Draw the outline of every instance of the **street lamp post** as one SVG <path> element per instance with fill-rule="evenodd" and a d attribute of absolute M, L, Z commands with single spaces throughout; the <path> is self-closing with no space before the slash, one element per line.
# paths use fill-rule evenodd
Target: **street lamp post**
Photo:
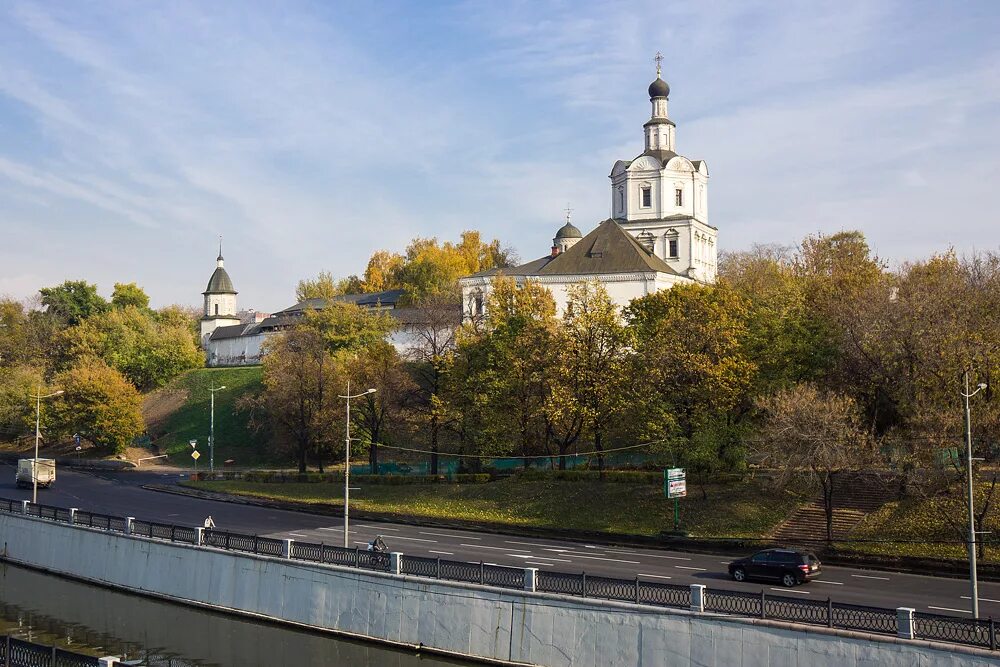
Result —
<path fill-rule="evenodd" d="M 349 549 L 349 491 L 350 463 L 350 447 L 351 443 L 350 428 L 350 399 L 357 398 L 377 392 L 375 388 L 370 388 L 366 391 L 356 395 L 351 395 L 350 390 L 350 380 L 348 380 L 346 395 L 338 396 L 340 398 L 346 399 L 345 445 L 345 460 L 344 503 L 344 547 Z"/>
<path fill-rule="evenodd" d="M 37 481 L 37 469 L 39 453 L 40 429 L 40 403 L 43 398 L 48 398 L 57 396 L 63 394 L 64 390 L 58 390 L 52 393 L 45 395 L 41 395 L 41 387 L 39 386 L 37 392 L 34 396 L 36 399 L 36 423 L 35 440 L 34 457 L 32 465 L 33 479 L 33 504 L 37 504 L 37 492 L 38 488 Z"/>
<path fill-rule="evenodd" d="M 215 392 L 226 389 L 225 385 L 218 387 L 211 386 L 209 390 L 211 396 L 210 405 L 210 434 L 209 438 L 210 460 L 210 473 L 214 473 L 214 406 Z"/>
<path fill-rule="evenodd" d="M 974 392 L 969 393 L 969 372 L 966 368 L 963 374 L 963 385 L 965 437 L 967 466 L 968 516 L 969 523 L 968 542 L 968 556 L 969 560 L 972 614 L 973 618 L 979 618 L 979 608 L 977 570 L 976 537 L 974 509 L 974 489 L 971 422 L 970 399 L 988 386 L 981 382 Z"/>

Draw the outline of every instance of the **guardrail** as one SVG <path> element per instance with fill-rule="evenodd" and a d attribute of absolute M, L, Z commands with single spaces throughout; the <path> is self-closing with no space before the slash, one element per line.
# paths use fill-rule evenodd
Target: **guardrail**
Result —
<path fill-rule="evenodd" d="M 510 589 L 544 592 L 746 617 L 752 617 L 959 644 L 996 651 L 998 640 L 994 619 L 969 619 L 919 612 L 909 608 L 884 608 L 791 597 L 721 589 L 708 589 L 699 583 L 688 586 L 635 579 L 623 579 L 576 573 L 501 566 L 484 563 L 411 556 L 395 552 L 387 554 L 325 544 L 273 538 L 119 517 L 0 498 L 0 511 L 139 537 L 240 552 L 350 567 L 395 574 L 463 582 Z"/>
<path fill-rule="evenodd" d="M 38 644 L 7 635 L 0 637 L 0 664 L 4 667 L 104 667 L 121 666 L 121 662 L 114 658 L 100 658 L 86 655 L 51 646 Z"/>

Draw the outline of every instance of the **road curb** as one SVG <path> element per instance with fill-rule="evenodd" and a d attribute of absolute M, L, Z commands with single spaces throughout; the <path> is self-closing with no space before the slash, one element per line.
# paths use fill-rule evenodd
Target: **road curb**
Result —
<path fill-rule="evenodd" d="M 515 537 L 552 538 L 613 546 L 627 546 L 726 556 L 743 555 L 748 551 L 779 545 L 775 545 L 763 539 L 724 539 L 708 541 L 682 537 L 665 537 L 541 528 L 482 523 L 458 520 L 446 520 L 360 511 L 352 508 L 351 516 L 361 520 L 392 523 L 422 527 L 469 530 Z M 822 556 L 824 564 L 862 569 L 964 579 L 969 575 L 964 561 L 936 561 L 928 559 L 913 559 L 906 557 L 882 558 L 826 551 Z M 149 484 L 142 487 L 148 490 L 223 502 L 323 516 L 343 517 L 339 507 L 287 501 L 276 501 L 184 487 L 179 485 Z M 979 564 L 979 580 L 1000 583 L 1000 564 Z"/>

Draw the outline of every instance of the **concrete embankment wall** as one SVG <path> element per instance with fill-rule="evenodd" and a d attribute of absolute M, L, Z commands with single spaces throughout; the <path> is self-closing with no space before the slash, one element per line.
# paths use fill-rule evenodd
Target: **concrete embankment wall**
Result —
<path fill-rule="evenodd" d="M 932 665 L 946 667 L 1000 664 L 985 651 L 774 623 L 537 593 L 509 591 L 229 552 L 115 534 L 18 515 L 0 514 L 0 553 L 7 560 L 88 581 L 199 605 L 406 645 L 419 645 L 473 657 L 541 665 L 593 667 L 668 665 L 672 667 L 759 665 L 763 667 L 839 667 Z"/>

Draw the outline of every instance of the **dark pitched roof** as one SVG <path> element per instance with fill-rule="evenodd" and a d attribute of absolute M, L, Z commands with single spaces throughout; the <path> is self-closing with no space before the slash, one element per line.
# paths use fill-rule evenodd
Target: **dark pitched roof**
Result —
<path fill-rule="evenodd" d="M 537 271 L 537 275 L 609 274 L 616 273 L 647 272 L 653 271 L 675 275 L 680 275 L 661 259 L 646 249 L 630 234 L 623 229 L 612 219 L 604 221 L 595 229 L 567 250 L 549 261 Z"/>
<path fill-rule="evenodd" d="M 219 340 L 237 338 L 243 335 L 245 330 L 254 326 L 255 325 L 242 324 L 221 326 L 214 329 L 209 339 L 213 341 Z"/>
<path fill-rule="evenodd" d="M 350 294 L 333 297 L 332 301 L 351 303 L 363 307 L 372 307 L 380 305 L 384 307 L 395 307 L 404 295 L 405 291 L 400 289 L 363 294 Z M 300 314 L 308 310 L 320 310 L 327 306 L 328 302 L 326 298 L 319 297 L 304 300 L 274 314 L 275 316 Z"/>
<path fill-rule="evenodd" d="M 604 221 L 596 228 L 567 250 L 555 257 L 546 256 L 517 267 L 500 269 L 492 269 L 475 274 L 469 277 L 485 277 L 501 274 L 508 276 L 567 275 L 610 274 L 654 271 L 674 275 L 680 275 L 664 261 L 644 248 L 633 236 L 619 226 L 614 219 Z"/>
<path fill-rule="evenodd" d="M 237 294 L 232 282 L 228 274 L 223 267 L 217 267 L 213 273 L 204 294 Z"/>

